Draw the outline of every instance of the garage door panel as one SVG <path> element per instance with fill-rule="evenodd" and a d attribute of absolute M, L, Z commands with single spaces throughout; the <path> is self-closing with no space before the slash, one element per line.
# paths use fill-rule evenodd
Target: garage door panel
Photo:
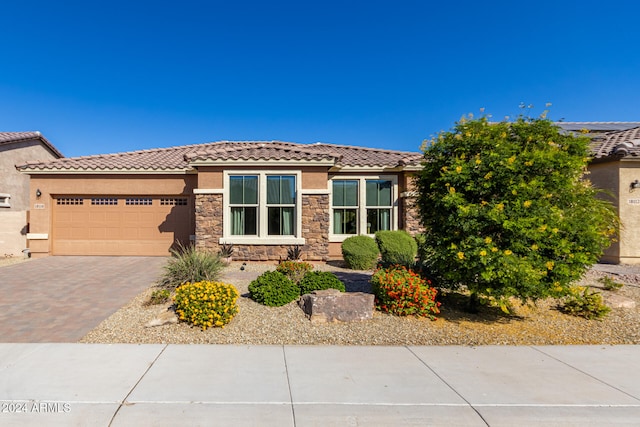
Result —
<path fill-rule="evenodd" d="M 191 227 L 191 206 L 182 206 L 162 205 L 159 197 L 153 198 L 150 205 L 147 197 L 144 205 L 127 205 L 124 197 L 99 199 L 100 195 L 93 197 L 98 200 L 108 200 L 110 204 L 89 204 L 90 198 L 85 198 L 83 204 L 54 204 L 52 235 L 53 246 L 52 250 L 54 255 L 130 255 L 165 256 L 169 254 L 169 250 L 176 241 L 189 243 L 189 236 L 194 233 Z"/>

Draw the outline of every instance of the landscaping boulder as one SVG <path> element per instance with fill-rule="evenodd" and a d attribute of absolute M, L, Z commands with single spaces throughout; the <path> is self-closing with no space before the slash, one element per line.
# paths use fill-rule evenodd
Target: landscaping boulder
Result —
<path fill-rule="evenodd" d="M 335 289 L 325 289 L 311 292 L 302 296 L 299 301 L 300 306 L 312 323 L 339 322 L 347 322 L 367 320 L 372 318 L 374 307 L 374 295 L 360 292 L 341 292 Z"/>

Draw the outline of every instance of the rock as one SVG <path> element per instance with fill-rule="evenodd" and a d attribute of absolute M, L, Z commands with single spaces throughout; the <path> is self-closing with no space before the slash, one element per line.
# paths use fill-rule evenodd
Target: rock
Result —
<path fill-rule="evenodd" d="M 330 289 L 311 292 L 302 296 L 299 301 L 300 306 L 312 323 L 339 322 L 347 322 L 367 320 L 372 318 L 374 307 L 374 295 L 360 292 L 341 292 L 335 289 Z"/>
<path fill-rule="evenodd" d="M 634 309 L 636 306 L 636 302 L 632 300 L 619 295 L 611 295 L 606 298 L 607 305 L 608 305 L 612 308 L 619 308 Z"/>
<path fill-rule="evenodd" d="M 154 327 L 163 325 L 168 324 L 174 324 L 178 322 L 178 318 L 176 314 L 173 310 L 169 309 L 169 310 L 161 312 L 158 317 L 153 319 L 146 324 L 145 327 Z"/>

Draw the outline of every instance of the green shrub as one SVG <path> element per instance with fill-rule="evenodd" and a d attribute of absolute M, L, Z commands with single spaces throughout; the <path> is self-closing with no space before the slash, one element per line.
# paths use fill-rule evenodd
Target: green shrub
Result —
<path fill-rule="evenodd" d="M 421 171 L 417 173 L 415 184 L 418 195 L 415 201 L 425 233 L 425 245 L 429 251 L 428 271 L 437 281 L 439 286 L 452 289 L 463 286 L 473 294 L 508 298 L 513 296 L 523 301 L 567 294 L 572 282 L 579 279 L 599 258 L 614 236 L 619 223 L 614 207 L 584 176 L 589 159 L 589 138 L 564 132 L 543 115 L 541 118 L 519 117 L 513 121 L 491 122 L 487 116 L 477 119 L 463 117 L 451 131 L 443 132 L 427 142 Z"/>
<path fill-rule="evenodd" d="M 590 320 L 595 319 L 600 319 L 610 312 L 610 308 L 604 304 L 602 297 L 599 293 L 591 291 L 588 287 L 575 286 L 570 288 L 569 295 L 565 298 L 563 307 L 562 308 L 565 313 L 576 316 L 580 316 Z"/>
<path fill-rule="evenodd" d="M 255 280 L 251 282 L 248 288 L 251 298 L 257 302 L 269 306 L 281 306 L 290 303 L 300 296 L 300 288 L 284 274 L 278 271 L 267 271 L 261 275 Z"/>
<path fill-rule="evenodd" d="M 313 265 L 307 262 L 294 261 L 292 260 L 288 260 L 282 262 L 278 264 L 276 270 L 286 275 L 290 279 L 297 284 L 305 275 L 305 274 L 313 269 Z"/>
<path fill-rule="evenodd" d="M 376 270 L 371 279 L 372 289 L 376 299 L 376 309 L 400 316 L 412 315 L 429 318 L 435 321 L 435 315 L 439 313 L 440 303 L 435 301 L 437 290 L 430 286 L 430 281 L 426 280 L 411 270 L 403 266 L 393 266 L 388 268 Z"/>
<path fill-rule="evenodd" d="M 149 305 L 156 305 L 165 303 L 169 301 L 170 297 L 170 291 L 167 289 L 157 289 L 152 292 L 148 302 Z"/>
<path fill-rule="evenodd" d="M 237 304 L 238 293 L 234 286 L 220 282 L 204 281 L 193 283 L 187 283 L 177 288 L 174 299 L 177 315 L 181 321 L 185 321 L 204 330 L 210 327 L 223 327 L 239 312 Z"/>
<path fill-rule="evenodd" d="M 165 287 L 174 288 L 186 283 L 194 283 L 204 281 L 214 281 L 219 278 L 221 271 L 224 266 L 219 256 L 207 251 L 198 250 L 192 245 L 186 247 L 180 244 L 177 249 L 171 249 L 172 256 L 164 267 L 164 272 L 159 282 L 160 285 Z"/>
<path fill-rule="evenodd" d="M 374 239 L 368 236 L 361 235 L 349 237 L 342 242 L 342 251 L 343 259 L 351 269 L 360 270 L 369 270 L 374 268 L 378 257 L 379 252 L 378 247 Z"/>
<path fill-rule="evenodd" d="M 609 276 L 605 276 L 598 279 L 598 281 L 602 284 L 604 289 L 606 290 L 613 291 L 617 290 L 625 286 L 621 283 L 615 281 Z"/>
<path fill-rule="evenodd" d="M 316 271 L 314 272 L 308 272 L 299 283 L 300 293 L 302 295 L 310 293 L 315 290 L 336 289 L 342 292 L 346 291 L 344 283 L 337 278 L 332 272 L 326 272 Z"/>
<path fill-rule="evenodd" d="M 381 255 L 381 260 L 384 265 L 392 265 L 396 264 L 400 265 L 411 266 L 415 263 L 415 259 L 418 247 L 416 241 L 406 231 L 402 230 L 390 231 L 379 231 L 375 233 L 375 239 Z"/>

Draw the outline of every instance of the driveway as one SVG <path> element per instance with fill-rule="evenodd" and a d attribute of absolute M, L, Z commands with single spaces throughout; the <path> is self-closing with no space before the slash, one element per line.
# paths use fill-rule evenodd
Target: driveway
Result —
<path fill-rule="evenodd" d="M 109 257 L 51 256 L 6 266 L 0 268 L 0 342 L 76 342 L 92 329 L 157 280 L 167 259 L 163 257 Z"/>

